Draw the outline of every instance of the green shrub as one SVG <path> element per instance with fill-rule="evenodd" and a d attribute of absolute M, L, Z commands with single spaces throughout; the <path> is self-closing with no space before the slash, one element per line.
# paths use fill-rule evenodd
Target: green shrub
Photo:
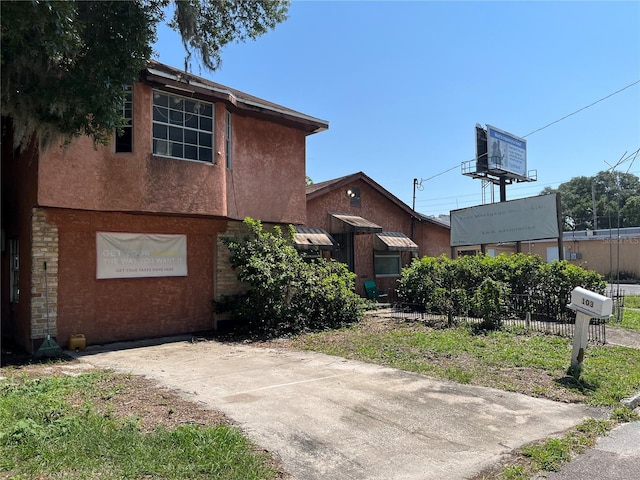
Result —
<path fill-rule="evenodd" d="M 244 325 L 250 335 L 275 336 L 336 327 L 358 321 L 363 314 L 365 301 L 354 292 L 355 276 L 345 265 L 334 261 L 320 260 L 306 263 L 292 245 L 293 227 L 289 227 L 288 235 L 283 234 L 282 228 L 275 226 L 272 233 L 265 231 L 260 221 L 247 218 L 245 222 L 250 234 L 242 238 L 224 238 L 224 242 L 231 252 L 231 266 L 238 271 L 238 279 L 249 285 L 249 290 L 245 293 L 223 297 L 213 301 L 215 310 L 219 312 L 229 311 L 237 324 Z"/>
<path fill-rule="evenodd" d="M 486 278 L 476 290 L 473 297 L 473 301 L 475 312 L 484 320 L 480 327 L 490 330 L 496 330 L 502 326 L 502 319 L 506 311 L 507 297 L 510 292 L 507 284 L 501 281 L 490 278 Z"/>
<path fill-rule="evenodd" d="M 549 310 L 561 315 L 567 313 L 566 305 L 571 290 L 578 286 L 601 293 L 605 292 L 606 284 L 602 276 L 593 271 L 589 271 L 564 261 L 557 261 L 547 264 L 538 256 L 521 254 L 504 255 L 489 257 L 484 255 L 468 256 L 455 260 L 442 256 L 437 258 L 429 257 L 414 260 L 412 264 L 404 268 L 399 281 L 398 296 L 402 302 L 420 306 L 433 313 L 446 315 L 450 325 L 455 316 L 466 316 L 469 312 L 484 319 L 487 327 L 498 327 L 500 319 L 489 319 L 490 315 L 503 313 L 507 304 L 516 305 L 518 311 L 531 311 L 533 305 L 527 304 L 543 298 Z"/>

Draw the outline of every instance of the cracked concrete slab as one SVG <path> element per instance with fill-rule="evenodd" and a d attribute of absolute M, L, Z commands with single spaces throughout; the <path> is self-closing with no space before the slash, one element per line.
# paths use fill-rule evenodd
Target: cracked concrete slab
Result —
<path fill-rule="evenodd" d="M 560 403 L 494 389 L 457 384 L 389 368 L 316 353 L 281 350 L 215 342 L 170 341 L 162 344 L 141 346 L 135 344 L 113 345 L 107 348 L 91 347 L 75 356 L 93 365 L 145 376 L 206 407 L 222 411 L 237 423 L 255 442 L 280 456 L 289 472 L 299 480 L 394 479 L 462 479 L 471 477 L 497 462 L 522 445 L 566 431 L 597 412 L 583 405 Z"/>

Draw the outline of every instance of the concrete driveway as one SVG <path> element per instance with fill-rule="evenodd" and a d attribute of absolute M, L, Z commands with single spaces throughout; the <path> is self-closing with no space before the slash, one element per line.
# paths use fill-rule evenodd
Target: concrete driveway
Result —
<path fill-rule="evenodd" d="M 563 432 L 596 412 L 582 405 L 565 404 L 487 388 L 467 386 L 382 367 L 325 355 L 206 341 L 193 343 L 173 340 L 159 345 L 117 344 L 104 349 L 91 347 L 75 356 L 93 365 L 145 376 L 208 408 L 222 411 L 237 423 L 255 442 L 280 456 L 288 472 L 298 480 L 453 479 L 469 478 L 504 458 L 508 453 L 524 444 Z"/>

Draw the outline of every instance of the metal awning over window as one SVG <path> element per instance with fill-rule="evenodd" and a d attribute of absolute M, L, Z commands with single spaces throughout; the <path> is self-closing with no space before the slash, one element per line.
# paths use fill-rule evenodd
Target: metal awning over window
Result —
<path fill-rule="evenodd" d="M 383 232 L 376 234 L 375 247 L 376 250 L 401 251 L 419 252 L 419 248 L 417 244 L 412 241 L 409 237 L 400 232 Z"/>
<path fill-rule="evenodd" d="M 351 232 L 356 233 L 375 233 L 384 231 L 382 227 L 368 220 L 358 216 L 344 214 L 330 213 L 330 231 L 333 233 L 347 233 Z"/>
<path fill-rule="evenodd" d="M 296 226 L 294 234 L 294 245 L 296 249 L 305 251 L 310 250 L 334 250 L 334 242 L 332 237 L 325 230 L 321 229 Z"/>

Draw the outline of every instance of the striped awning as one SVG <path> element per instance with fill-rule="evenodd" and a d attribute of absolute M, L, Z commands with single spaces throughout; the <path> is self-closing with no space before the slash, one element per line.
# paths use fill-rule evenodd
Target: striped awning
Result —
<path fill-rule="evenodd" d="M 299 250 L 334 250 L 334 242 L 331 236 L 326 231 L 322 229 L 297 226 L 296 225 L 294 235 L 294 246 Z"/>
<path fill-rule="evenodd" d="M 350 232 L 359 233 L 374 233 L 383 231 L 382 227 L 362 217 L 353 215 L 333 213 L 330 213 L 330 231 L 334 233 L 346 233 Z"/>
<path fill-rule="evenodd" d="M 418 252 L 420 247 L 404 234 L 400 232 L 383 232 L 376 234 L 375 247 L 376 250 L 401 251 L 405 251 Z"/>

